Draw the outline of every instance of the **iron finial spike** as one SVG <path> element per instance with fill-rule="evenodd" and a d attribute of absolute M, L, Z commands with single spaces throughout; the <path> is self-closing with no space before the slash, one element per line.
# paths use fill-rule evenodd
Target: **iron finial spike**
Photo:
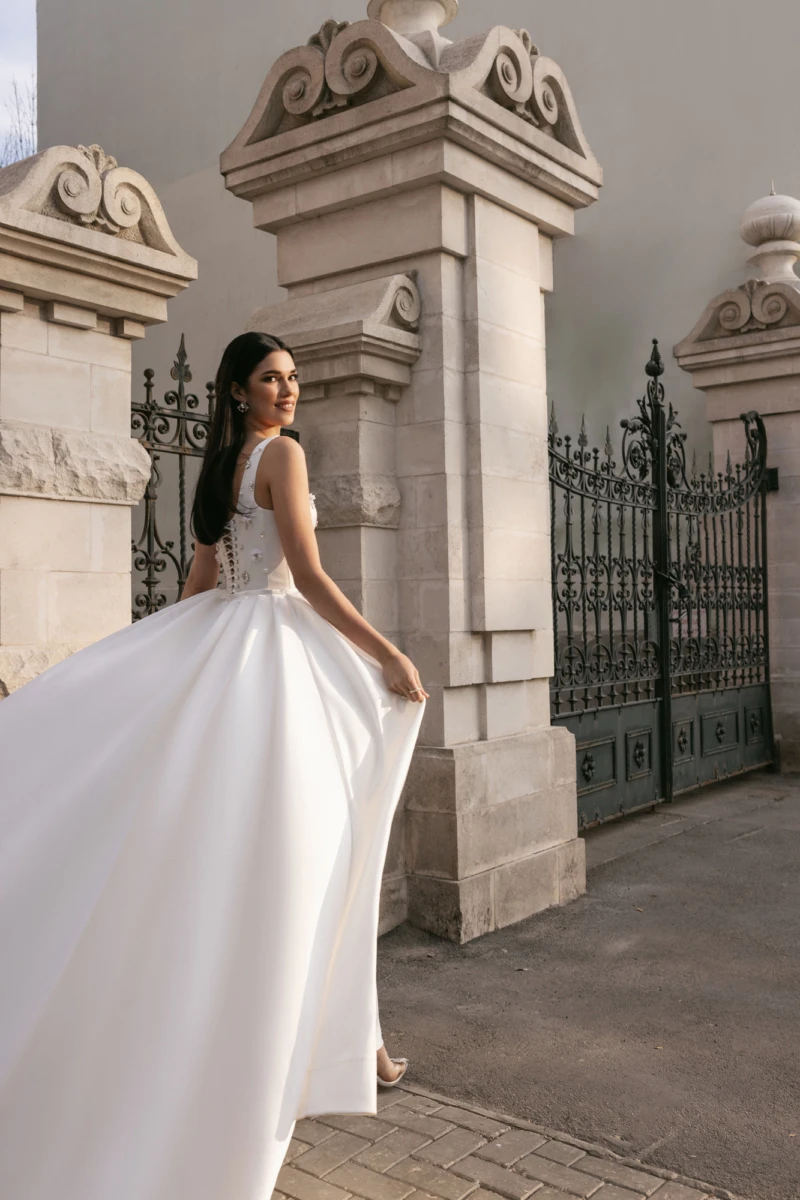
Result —
<path fill-rule="evenodd" d="M 657 378 L 664 373 L 664 365 L 659 348 L 658 339 L 654 338 L 652 341 L 653 347 L 650 358 L 645 368 L 646 372 L 649 376 Z"/>
<path fill-rule="evenodd" d="M 556 420 L 555 407 L 555 402 L 551 401 L 551 408 L 549 424 L 549 432 L 554 438 L 558 433 L 558 428 Z"/>
<path fill-rule="evenodd" d="M 613 447 L 610 436 L 610 426 L 607 425 L 605 445 L 604 450 L 607 458 L 611 458 L 613 454 Z"/>
<path fill-rule="evenodd" d="M 588 445 L 588 437 L 586 429 L 585 414 L 583 414 L 580 433 L 578 439 L 578 444 L 581 449 L 585 449 Z"/>

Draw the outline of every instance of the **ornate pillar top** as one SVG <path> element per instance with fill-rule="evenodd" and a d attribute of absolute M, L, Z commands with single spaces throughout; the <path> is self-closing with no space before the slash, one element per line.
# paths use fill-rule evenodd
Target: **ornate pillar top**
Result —
<path fill-rule="evenodd" d="M 740 232 L 745 243 L 756 248 L 756 252 L 747 261 L 760 272 L 760 277 L 767 283 L 786 282 L 800 289 L 800 280 L 794 270 L 794 265 L 800 256 L 800 201 L 787 195 L 776 195 L 773 188 L 772 193 L 749 206 L 743 215 Z"/>
<path fill-rule="evenodd" d="M 698 364 L 705 367 L 708 354 L 720 364 L 726 361 L 736 361 L 748 347 L 760 355 L 766 342 L 775 344 L 791 342 L 797 339 L 800 322 L 800 279 L 793 268 L 800 257 L 800 200 L 786 195 L 772 193 L 750 205 L 742 216 L 740 234 L 744 242 L 756 250 L 747 260 L 758 272 L 758 276 L 714 297 L 691 332 L 673 351 L 681 366 L 690 370 Z"/>
<path fill-rule="evenodd" d="M 602 182 L 602 171 L 584 134 L 570 87 L 560 66 L 541 52 L 528 32 L 500 26 L 451 44 L 440 32 L 458 13 L 458 0 L 369 0 L 369 19 L 350 24 L 329 19 L 305 44 L 283 54 L 269 71 L 248 120 L 220 159 L 228 190 L 254 202 L 314 178 L 423 144 L 455 146 L 563 201 L 570 212 L 594 202 Z M 260 228 L 275 228 L 273 209 L 264 202 L 255 217 Z M 285 213 L 276 219 L 290 221 L 300 214 Z"/>
<path fill-rule="evenodd" d="M 368 19 L 376 20 L 406 37 L 428 32 L 435 33 L 454 19 L 458 12 L 459 0 L 370 0 L 368 7 Z"/>

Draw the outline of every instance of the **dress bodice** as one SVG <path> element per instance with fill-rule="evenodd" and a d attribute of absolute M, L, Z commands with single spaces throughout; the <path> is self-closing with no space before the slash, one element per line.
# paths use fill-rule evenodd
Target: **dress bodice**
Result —
<path fill-rule="evenodd" d="M 226 527 L 222 537 L 217 544 L 217 558 L 223 570 L 225 587 L 230 595 L 246 592 L 284 592 L 294 589 L 295 585 L 285 557 L 273 511 L 259 507 L 255 502 L 254 491 L 258 463 L 268 444 L 277 438 L 271 437 L 263 440 L 252 452 L 246 464 L 238 497 L 237 511 Z M 314 496 L 309 495 L 313 523 L 316 528 L 317 520 Z"/>

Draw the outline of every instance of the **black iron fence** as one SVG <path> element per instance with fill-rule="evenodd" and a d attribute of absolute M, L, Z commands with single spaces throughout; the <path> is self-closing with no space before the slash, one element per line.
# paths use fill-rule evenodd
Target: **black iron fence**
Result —
<path fill-rule="evenodd" d="M 561 434 L 553 414 L 550 426 L 550 464 L 555 671 L 551 688 L 552 720 L 567 725 L 576 735 L 580 821 L 583 827 L 723 777 L 773 762 L 773 748 L 769 692 L 766 527 L 766 436 L 762 420 L 754 411 L 743 415 L 746 455 L 742 464 L 699 469 L 695 457 L 687 468 L 686 439 L 672 406 L 664 409 L 663 365 L 656 342 L 647 366 L 648 386 L 635 417 L 622 421 L 623 434 L 618 462 L 609 432 L 602 450 L 589 447 L 584 421 L 577 439 Z"/>
<path fill-rule="evenodd" d="M 206 383 L 204 401 L 186 388 L 193 381 L 183 335 L 170 375 L 175 384 L 159 401 L 155 393 L 155 373 L 151 368 L 144 371 L 144 399 L 132 404 L 132 433 L 150 453 L 152 466 L 151 475 L 140 510 L 141 531 L 132 544 L 133 592 L 133 620 L 140 619 L 180 599 L 192 563 L 194 546 L 191 535 L 189 503 L 204 452 L 214 407 L 214 384 Z"/>

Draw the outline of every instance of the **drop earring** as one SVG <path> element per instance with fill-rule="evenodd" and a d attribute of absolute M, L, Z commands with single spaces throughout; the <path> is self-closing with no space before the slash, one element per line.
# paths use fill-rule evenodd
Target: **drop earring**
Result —
<path fill-rule="evenodd" d="M 245 413 L 249 411 L 249 407 L 246 402 L 242 401 L 237 405 L 238 409 L 241 413 Z"/>

